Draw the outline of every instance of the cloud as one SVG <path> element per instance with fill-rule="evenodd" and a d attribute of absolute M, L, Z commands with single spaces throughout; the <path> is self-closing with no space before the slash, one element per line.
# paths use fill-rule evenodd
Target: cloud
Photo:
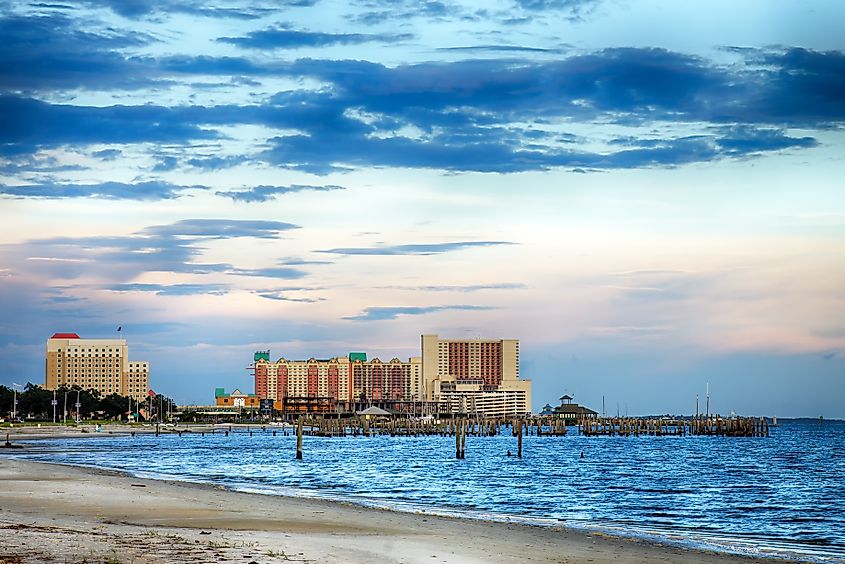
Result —
<path fill-rule="evenodd" d="M 356 316 L 342 317 L 346 320 L 365 321 L 379 321 L 395 319 L 401 315 L 421 315 L 429 313 L 452 310 L 480 311 L 487 310 L 491 310 L 496 308 L 485 306 L 463 305 L 449 305 L 445 306 L 425 306 L 421 307 L 417 306 L 395 307 L 373 307 L 365 308 L 364 312 Z"/>
<path fill-rule="evenodd" d="M 306 275 L 302 270 L 286 267 L 245 269 L 226 263 L 199 262 L 205 250 L 199 245 L 204 241 L 241 238 L 274 239 L 285 231 L 297 228 L 294 224 L 275 221 L 256 220 L 202 219 L 187 219 L 168 224 L 148 227 L 133 234 L 120 236 L 56 237 L 0 246 L 0 256 L 5 264 L 16 264 L 19 270 L 40 277 L 59 279 L 91 278 L 121 283 L 131 282 L 144 273 L 161 272 L 192 274 L 216 273 L 243 276 L 260 276 L 274 278 L 298 278 Z"/>
<path fill-rule="evenodd" d="M 389 21 L 396 22 L 405 21 L 415 18 L 423 18 L 437 20 L 450 17 L 460 17 L 463 11 L 462 7 L 454 3 L 437 0 L 424 0 L 420 1 L 408 0 L 371 0 L 364 5 L 369 9 L 363 12 L 349 16 L 351 22 L 367 25 L 378 25 Z"/>
<path fill-rule="evenodd" d="M 263 202 L 274 199 L 278 196 L 293 193 L 307 191 L 315 191 L 324 192 L 342 190 L 347 190 L 344 187 L 335 185 L 316 186 L 310 185 L 298 185 L 280 186 L 260 185 L 247 190 L 231 191 L 218 191 L 215 195 L 230 197 L 233 201 L 248 202 Z"/>
<path fill-rule="evenodd" d="M 257 292 L 256 293 L 259 297 L 275 301 L 282 301 L 298 303 L 315 303 L 319 301 L 323 301 L 323 298 L 299 298 L 291 297 L 282 292 L 265 291 Z"/>
<path fill-rule="evenodd" d="M 543 60 L 486 59 L 387 66 L 366 61 L 302 59 L 291 62 L 230 58 L 175 56 L 142 60 L 157 76 L 191 74 L 285 77 L 320 81 L 320 89 L 283 91 L 257 104 L 204 106 L 117 106 L 93 107 L 53 104 L 25 97 L 0 96 L 0 113 L 10 117 L 0 133 L 0 152 L 19 157 L 45 148 L 115 143 L 187 144 L 194 141 L 227 139 L 219 128 L 237 125 L 255 125 L 279 131 L 252 155 L 197 155 L 187 160 L 160 155 L 153 170 L 163 172 L 187 164 L 209 172 L 252 161 L 318 174 L 364 167 L 424 168 L 460 172 L 508 173 L 559 168 L 581 171 L 674 166 L 725 159 L 754 157 L 774 151 L 808 149 L 819 144 L 813 136 L 792 136 L 790 128 L 834 127 L 845 121 L 845 107 L 838 101 L 845 88 L 843 53 L 800 50 L 749 51 L 743 64 L 725 68 L 705 59 L 661 49 L 620 48 Z M 603 139 L 586 139 L 558 130 L 567 123 L 612 123 L 642 130 L 650 126 L 649 134 L 612 140 L 602 149 Z M 692 132 L 655 138 L 653 131 L 688 130 Z"/>
<path fill-rule="evenodd" d="M 383 289 L 407 290 L 441 292 L 456 292 L 467 293 L 488 290 L 498 290 L 521 289 L 527 288 L 524 284 L 516 283 L 498 283 L 494 284 L 458 285 L 438 285 L 416 286 L 384 286 Z"/>
<path fill-rule="evenodd" d="M 516 6 L 531 12 L 566 12 L 568 20 L 575 21 L 581 21 L 585 15 L 592 13 L 595 9 L 603 0 L 514 0 Z"/>
<path fill-rule="evenodd" d="M 209 6 L 207 2 L 186 0 L 170 0 L 166 3 L 155 0 L 83 0 L 88 6 L 107 8 L 119 15 L 131 19 L 139 19 L 153 17 L 163 14 L 184 14 L 196 17 L 223 19 L 254 20 L 272 14 L 275 10 L 267 8 L 251 7 L 223 7 Z M 273 3 L 278 7 L 311 6 L 318 0 L 280 0 Z"/>
<path fill-rule="evenodd" d="M 161 181 L 150 181 L 132 184 L 117 182 L 105 182 L 97 184 L 74 184 L 50 182 L 32 185 L 11 186 L 0 184 L 0 194 L 22 198 L 46 198 L 53 199 L 76 198 L 91 198 L 121 200 L 165 200 L 178 198 L 183 191 L 190 189 L 208 189 L 203 186 L 180 186 Z"/>
<path fill-rule="evenodd" d="M 265 267 L 267 268 L 247 269 L 229 269 L 227 273 L 241 276 L 260 277 L 282 279 L 297 279 L 305 276 L 305 272 L 297 269 L 286 267 Z"/>
<path fill-rule="evenodd" d="M 107 287 L 106 290 L 117 292 L 152 292 L 157 295 L 172 296 L 202 295 L 204 294 L 221 296 L 227 294 L 229 290 L 227 286 L 219 284 L 174 284 L 170 285 L 160 284 L 138 283 L 127 283 L 125 284 L 117 284 Z"/>
<path fill-rule="evenodd" d="M 503 241 L 467 241 L 465 242 L 457 242 L 426 244 L 412 244 L 374 247 L 338 248 L 314 251 L 322 253 L 346 255 L 430 255 L 461 250 L 469 248 L 500 246 L 505 245 L 514 245 L 515 243 Z"/>
<path fill-rule="evenodd" d="M 186 164 L 205 171 L 215 171 L 234 167 L 249 161 L 251 159 L 247 156 L 241 155 L 233 155 L 229 156 L 205 156 L 190 158 L 185 161 Z"/>
<path fill-rule="evenodd" d="M 118 106 L 96 107 L 52 104 L 29 98 L 10 96 L 0 96 L 0 115 L 4 115 L 4 126 L 0 131 L 0 152 L 13 155 L 66 145 L 117 144 L 152 142 L 157 143 L 183 143 L 190 140 L 220 138 L 219 133 L 197 126 L 196 116 L 189 116 L 179 111 L 159 106 Z"/>
<path fill-rule="evenodd" d="M 306 47 L 321 47 L 337 45 L 348 45 L 372 42 L 395 43 L 412 39 L 414 35 L 408 34 L 391 34 L 327 33 L 279 28 L 269 28 L 263 30 L 253 31 L 242 37 L 220 37 L 217 41 L 232 44 L 242 48 L 255 49 L 274 49 L 283 48 L 292 49 Z"/>
<path fill-rule="evenodd" d="M 0 52 L 0 92 L 60 90 L 78 88 L 101 89 L 138 89 L 162 82 L 152 69 L 140 62 L 128 58 L 122 53 L 122 49 L 142 47 L 156 41 L 145 34 L 98 25 L 95 19 L 88 20 L 83 29 L 75 27 L 74 20 L 63 14 L 54 13 L 46 15 L 10 15 L 0 18 L 0 35 L 4 41 L 4 47 Z"/>

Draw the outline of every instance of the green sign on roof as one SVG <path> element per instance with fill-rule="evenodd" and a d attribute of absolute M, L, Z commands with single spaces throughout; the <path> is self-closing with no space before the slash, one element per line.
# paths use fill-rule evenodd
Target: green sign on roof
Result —
<path fill-rule="evenodd" d="M 266 351 L 256 351 L 254 355 L 254 361 L 264 360 L 268 362 L 270 361 L 270 351 L 268 350 Z"/>
<path fill-rule="evenodd" d="M 349 352 L 349 359 L 351 363 L 357 361 L 366 362 L 367 360 L 367 356 L 365 352 Z"/>

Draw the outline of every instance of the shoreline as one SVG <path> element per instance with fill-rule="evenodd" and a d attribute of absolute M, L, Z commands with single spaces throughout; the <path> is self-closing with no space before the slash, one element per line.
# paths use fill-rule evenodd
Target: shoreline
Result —
<path fill-rule="evenodd" d="M 210 483 L 137 477 L 125 471 L 19 459 L 17 449 L 0 458 L 0 528 L 14 530 L 12 543 L 0 549 L 0 562 L 25 551 L 29 556 L 14 562 L 87 561 L 126 562 L 188 562 L 203 561 L 274 562 L 291 561 L 316 562 L 590 562 L 677 562 L 738 564 L 754 561 L 789 562 L 776 556 L 750 556 L 711 551 L 569 527 L 506 522 L 369 507 L 346 501 L 248 492 Z M 74 538 L 74 543 L 54 542 L 58 539 Z M 214 556 L 204 561 L 204 553 Z"/>

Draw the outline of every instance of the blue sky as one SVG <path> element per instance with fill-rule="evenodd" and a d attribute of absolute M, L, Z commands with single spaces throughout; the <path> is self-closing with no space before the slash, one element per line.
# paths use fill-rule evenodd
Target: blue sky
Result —
<path fill-rule="evenodd" d="M 845 12 L 842 2 L 552 0 L 440 1 L 153 2 L 146 0 L 62 0 L 52 3 L 0 2 L 0 114 L 0 383 L 43 382 L 43 343 L 55 331 L 74 331 L 86 337 L 109 337 L 121 325 L 134 359 L 151 361 L 152 387 L 184 403 L 210 403 L 214 387 L 253 387 L 246 368 L 257 348 L 288 358 L 327 357 L 362 349 L 382 358 L 418 355 L 420 334 L 520 338 L 523 376 L 533 379 L 535 409 L 567 392 L 584 404 L 637 414 L 692 411 L 710 382 L 714 409 L 726 413 L 845 417 L 845 199 L 841 189 L 845 168 L 845 59 L 840 28 Z"/>

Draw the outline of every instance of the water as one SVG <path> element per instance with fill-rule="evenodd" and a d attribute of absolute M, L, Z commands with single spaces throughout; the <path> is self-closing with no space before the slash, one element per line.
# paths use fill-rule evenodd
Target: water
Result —
<path fill-rule="evenodd" d="M 304 438 L 304 461 L 294 461 L 295 437 L 259 431 L 209 435 L 176 435 L 66 439 L 38 443 L 47 451 L 24 455 L 32 459 L 117 469 L 139 476 L 217 483 L 236 489 L 261 493 L 337 499 L 371 506 L 545 525 L 560 525 L 652 539 L 685 546 L 753 555 L 766 555 L 822 562 L 845 562 L 845 422 L 789 421 L 771 429 L 770 438 L 680 437 L 524 437 L 524 458 L 507 457 L 507 450 L 516 451 L 516 439 L 509 435 L 467 439 L 466 460 L 454 459 L 454 437 Z"/>

